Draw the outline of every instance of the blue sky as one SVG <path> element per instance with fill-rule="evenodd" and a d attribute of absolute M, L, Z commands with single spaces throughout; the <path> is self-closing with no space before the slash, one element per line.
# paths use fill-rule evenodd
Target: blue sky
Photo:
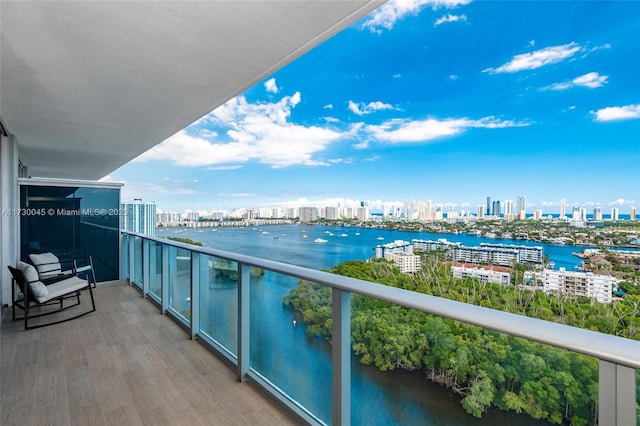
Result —
<path fill-rule="evenodd" d="M 518 195 L 526 195 L 528 213 L 539 207 L 546 213 L 556 213 L 562 200 L 569 206 L 602 207 L 604 213 L 617 206 L 624 215 L 633 206 L 640 208 L 640 2 L 555 1 L 501 2 L 454 0 L 408 0 L 388 3 L 302 57 L 110 175 L 107 179 L 126 182 L 122 197 L 155 201 L 161 210 L 249 208 L 350 204 L 366 199 L 375 208 L 383 202 L 398 204 L 405 200 L 432 201 L 434 205 L 472 212 L 490 196 L 494 200 L 515 200 Z"/>

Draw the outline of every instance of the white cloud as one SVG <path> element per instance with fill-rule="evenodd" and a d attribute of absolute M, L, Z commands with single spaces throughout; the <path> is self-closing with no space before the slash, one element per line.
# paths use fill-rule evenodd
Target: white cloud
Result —
<path fill-rule="evenodd" d="M 203 137 L 208 138 L 214 138 L 218 136 L 218 133 L 209 129 L 203 128 L 205 129 L 201 129 L 200 135 Z"/>
<path fill-rule="evenodd" d="M 450 74 L 452 75 L 449 75 L 449 80 L 450 78 L 453 82 L 454 81 L 458 80 L 459 76 L 454 74 Z"/>
<path fill-rule="evenodd" d="M 431 6 L 434 10 L 441 7 L 452 8 L 470 3 L 471 0 L 391 0 L 380 7 L 370 14 L 363 24 L 361 28 L 368 29 L 372 32 L 380 34 L 383 29 L 390 30 L 392 29 L 396 21 L 401 19 L 409 15 L 414 15 L 420 12 L 420 10 L 426 6 Z"/>
<path fill-rule="evenodd" d="M 392 78 L 397 79 L 401 79 L 402 77 L 403 76 L 399 73 L 395 74 L 392 77 Z"/>
<path fill-rule="evenodd" d="M 155 147 L 138 157 L 135 161 L 167 160 L 177 165 L 186 166 L 203 166 L 230 163 L 242 163 L 253 160 L 276 167 L 284 167 L 292 165 L 327 165 L 328 163 L 315 158 L 315 154 L 324 150 L 327 146 L 341 137 L 341 133 L 323 127 L 298 125 L 289 121 L 292 109 L 301 102 L 301 94 L 297 92 L 291 96 L 286 96 L 277 102 L 249 104 L 243 96 L 235 97 L 197 122 L 221 127 L 227 129 L 224 136 L 212 141 L 188 134 L 188 129 L 182 130 Z"/>
<path fill-rule="evenodd" d="M 216 196 L 220 197 L 239 198 L 251 198 L 255 197 L 255 194 L 249 193 L 217 193 Z"/>
<path fill-rule="evenodd" d="M 616 206 L 628 206 L 626 205 L 632 206 L 636 204 L 636 201 L 634 200 L 627 200 L 621 198 L 608 203 L 607 205 L 615 207 Z"/>
<path fill-rule="evenodd" d="M 640 118 L 640 104 L 633 105 L 622 106 L 612 107 L 608 107 L 594 111 L 590 111 L 594 116 L 595 121 L 599 121 L 602 122 L 619 120 L 638 119 Z"/>
<path fill-rule="evenodd" d="M 536 43 L 535 40 L 531 39 L 533 40 L 530 40 L 527 44 L 528 47 L 533 47 L 535 44 Z"/>
<path fill-rule="evenodd" d="M 239 169 L 245 167 L 241 165 L 230 165 L 228 166 L 221 166 L 209 167 L 208 170 L 223 170 L 221 171 L 228 170 L 234 170 Z"/>
<path fill-rule="evenodd" d="M 390 110 L 395 108 L 392 105 L 378 101 L 369 102 L 368 105 L 362 102 L 356 103 L 349 99 L 348 105 L 348 109 L 355 114 L 360 116 L 371 113 L 375 111 L 384 110 Z"/>
<path fill-rule="evenodd" d="M 456 15 L 448 14 L 439 18 L 435 21 L 434 26 L 438 26 L 445 23 L 448 23 L 460 21 L 467 21 L 467 16 L 463 14 L 461 15 Z"/>
<path fill-rule="evenodd" d="M 339 119 L 335 117 L 326 116 L 321 118 L 327 122 L 332 123 L 339 123 L 340 121 Z"/>
<path fill-rule="evenodd" d="M 584 75 L 578 77 L 573 80 L 573 83 L 578 86 L 582 86 L 590 88 L 596 88 L 601 87 L 607 82 L 608 76 L 601 76 L 596 72 L 591 72 Z"/>
<path fill-rule="evenodd" d="M 333 104 L 328 104 L 323 107 L 325 109 L 333 109 Z"/>
<path fill-rule="evenodd" d="M 575 42 L 572 42 L 564 45 L 552 46 L 532 52 L 516 55 L 508 62 L 496 68 L 487 68 L 482 72 L 499 73 L 514 73 L 519 71 L 536 69 L 546 65 L 557 63 L 571 57 L 584 49 Z"/>
<path fill-rule="evenodd" d="M 590 88 L 592 89 L 601 87 L 607 83 L 608 76 L 602 76 L 595 72 L 591 72 L 575 78 L 571 81 L 561 83 L 557 83 L 552 85 L 541 88 L 541 90 L 567 90 L 567 89 L 579 86 Z"/>
<path fill-rule="evenodd" d="M 398 143 L 416 143 L 425 142 L 444 137 L 457 135 L 470 128 L 486 128 L 493 129 L 500 128 L 528 126 L 530 123 L 519 123 L 509 120 L 500 120 L 493 117 L 485 117 L 478 120 L 472 120 L 465 118 L 440 120 L 431 118 L 423 120 L 412 120 L 396 119 L 390 120 L 380 125 L 367 125 L 364 130 L 374 139 L 383 142 Z"/>
<path fill-rule="evenodd" d="M 264 83 L 264 86 L 267 92 L 277 94 L 279 90 L 277 86 L 275 78 L 271 78 Z"/>

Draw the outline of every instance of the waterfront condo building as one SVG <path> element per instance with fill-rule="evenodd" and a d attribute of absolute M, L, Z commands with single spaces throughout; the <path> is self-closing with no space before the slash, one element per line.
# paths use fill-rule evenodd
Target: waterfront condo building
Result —
<path fill-rule="evenodd" d="M 505 285 L 509 285 L 511 276 L 509 272 L 497 270 L 491 268 L 469 267 L 462 265 L 451 265 L 451 275 L 454 277 L 459 279 L 470 278 L 478 279 L 481 283 L 493 283 Z"/>
<path fill-rule="evenodd" d="M 619 209 L 616 207 L 615 207 L 611 209 L 611 220 L 619 220 Z"/>
<path fill-rule="evenodd" d="M 597 206 L 599 207 L 595 207 L 593 211 L 593 219 L 597 221 L 601 221 L 602 219 L 602 212 L 601 207 Z"/>
<path fill-rule="evenodd" d="M 564 267 L 557 270 L 545 269 L 539 276 L 542 281 L 543 291 L 550 293 L 565 294 L 580 297 L 585 297 L 596 300 L 602 303 L 610 303 L 612 300 L 612 294 L 615 290 L 619 282 L 617 278 L 610 276 L 596 274 L 589 272 L 582 272 L 566 271 Z"/>
<path fill-rule="evenodd" d="M 520 212 L 524 212 L 523 215 L 526 216 L 526 196 L 522 195 L 523 196 L 518 196 L 516 200 L 516 213 L 520 215 Z"/>
<path fill-rule="evenodd" d="M 143 201 L 142 199 L 133 199 L 135 200 L 126 201 L 121 204 L 121 229 L 125 231 L 141 233 L 148 235 L 156 235 L 156 203 L 154 202 Z"/>
<path fill-rule="evenodd" d="M 299 210 L 299 219 L 301 223 L 307 223 L 312 222 L 318 219 L 318 209 L 315 207 L 300 207 Z"/>
<path fill-rule="evenodd" d="M 407 252 L 389 252 L 385 254 L 385 259 L 394 262 L 401 272 L 409 274 L 419 272 L 421 268 L 421 260 L 420 256 Z"/>

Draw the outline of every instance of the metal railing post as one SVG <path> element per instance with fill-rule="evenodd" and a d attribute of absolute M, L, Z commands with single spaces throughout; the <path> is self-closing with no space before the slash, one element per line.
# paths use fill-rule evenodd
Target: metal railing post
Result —
<path fill-rule="evenodd" d="M 169 256 L 170 246 L 162 243 L 162 266 L 161 289 L 161 313 L 164 314 L 167 312 L 169 304 L 169 282 L 170 278 L 169 273 Z"/>
<path fill-rule="evenodd" d="M 619 426 L 636 425 L 636 376 L 635 369 L 603 360 L 599 360 L 599 401 L 598 424 L 603 425 Z"/>
<path fill-rule="evenodd" d="M 250 367 L 250 266 L 242 263 L 238 263 L 238 329 L 237 333 L 238 339 L 238 355 L 237 378 L 240 382 L 245 380 Z"/>
<path fill-rule="evenodd" d="M 130 285 L 134 285 L 135 275 L 134 276 L 135 270 L 135 238 L 131 236 L 129 238 L 129 266 L 128 264 L 129 270 L 129 283 Z"/>
<path fill-rule="evenodd" d="M 200 260 L 201 256 L 198 252 L 191 251 L 191 271 L 190 304 L 190 327 L 191 338 L 195 339 L 200 327 L 199 301 L 200 291 Z"/>
<path fill-rule="evenodd" d="M 350 330 L 350 292 L 341 290 L 337 288 L 332 288 L 332 295 L 333 314 L 332 327 L 332 424 L 338 426 L 350 425 L 351 415 L 351 348 L 350 343 L 351 339 Z"/>
<path fill-rule="evenodd" d="M 150 284 L 150 246 L 151 242 L 146 239 L 142 239 L 142 263 L 141 267 L 143 272 L 142 292 L 142 297 L 147 297 L 149 292 Z"/>

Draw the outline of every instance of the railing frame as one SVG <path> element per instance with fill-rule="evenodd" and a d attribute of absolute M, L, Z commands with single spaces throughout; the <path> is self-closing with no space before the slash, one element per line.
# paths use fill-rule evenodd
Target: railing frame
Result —
<path fill-rule="evenodd" d="M 640 342 L 628 339 L 459 302 L 293 265 L 215 249 L 199 247 L 147 235 L 121 231 L 128 239 L 128 253 L 121 252 L 121 262 L 128 255 L 128 279 L 132 281 L 136 267 L 142 267 L 144 280 L 148 284 L 149 241 L 160 243 L 162 248 L 162 282 L 161 313 L 168 311 L 169 246 L 190 250 L 191 256 L 191 308 L 190 335 L 193 339 L 200 337 L 199 332 L 199 265 L 201 254 L 236 262 L 238 266 L 238 353 L 236 363 L 238 381 L 252 380 L 283 403 L 308 424 L 323 424 L 317 418 L 250 367 L 250 266 L 329 286 L 333 289 L 332 408 L 332 421 L 335 426 L 349 425 L 351 418 L 351 401 L 350 294 L 356 293 L 428 313 L 593 357 L 599 359 L 599 384 L 598 417 L 600 425 L 625 426 L 636 424 L 636 381 L 635 370 L 640 369 Z M 133 237 L 143 238 L 143 265 L 135 266 Z M 228 360 L 230 354 L 222 353 Z"/>

